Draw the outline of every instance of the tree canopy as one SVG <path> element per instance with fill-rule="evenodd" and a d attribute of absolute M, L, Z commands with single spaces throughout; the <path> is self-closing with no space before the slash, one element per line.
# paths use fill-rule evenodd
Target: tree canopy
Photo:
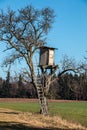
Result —
<path fill-rule="evenodd" d="M 54 12 L 52 9 L 48 8 L 44 8 L 40 10 L 34 8 L 34 7 L 30 5 L 26 7 L 21 9 L 16 12 L 10 9 L 7 10 L 7 12 L 5 12 L 2 10 L 1 9 L 0 16 L 0 41 L 4 41 L 3 42 L 2 44 L 6 43 L 6 50 L 4 51 L 10 50 L 10 52 L 12 52 L 10 56 L 7 57 L 4 63 L 5 65 L 10 64 L 14 62 L 15 60 L 20 59 L 24 59 L 26 62 L 29 68 L 29 74 L 32 78 L 33 80 L 34 70 L 33 63 L 32 59 L 34 54 L 37 49 L 45 44 L 46 44 L 46 38 L 48 33 L 52 26 L 54 19 Z"/>

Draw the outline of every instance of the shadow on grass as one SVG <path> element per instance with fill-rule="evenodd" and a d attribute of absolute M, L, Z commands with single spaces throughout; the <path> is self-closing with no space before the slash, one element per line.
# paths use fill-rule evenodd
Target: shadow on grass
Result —
<path fill-rule="evenodd" d="M 35 127 L 26 126 L 26 124 L 18 123 L 14 122 L 16 123 L 12 122 L 4 122 L 0 121 L 0 130 L 70 130 L 68 129 L 54 128 L 33 128 Z M 76 130 L 74 129 L 73 129 L 71 130 Z"/>
<path fill-rule="evenodd" d="M 3 114 L 17 114 L 18 116 L 19 112 L 0 112 L 1 114 L 5 113 Z"/>

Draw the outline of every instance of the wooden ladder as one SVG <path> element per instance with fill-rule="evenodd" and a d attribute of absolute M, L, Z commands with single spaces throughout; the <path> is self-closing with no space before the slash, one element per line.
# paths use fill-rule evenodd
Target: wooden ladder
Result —
<path fill-rule="evenodd" d="M 44 89 L 42 85 L 43 84 L 39 84 L 37 87 L 38 96 L 40 104 L 41 109 L 42 111 L 40 112 L 44 115 L 47 115 L 48 113 L 48 109 L 46 108 L 47 104 L 44 93 Z"/>

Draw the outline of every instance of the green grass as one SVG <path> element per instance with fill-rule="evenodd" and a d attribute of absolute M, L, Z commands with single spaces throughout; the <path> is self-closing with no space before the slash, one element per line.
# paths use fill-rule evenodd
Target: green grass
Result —
<path fill-rule="evenodd" d="M 34 102 L 26 103 L 22 102 L 24 103 L 17 102 L 13 103 L 14 102 L 4 102 L 6 103 L 2 102 L 0 104 L 0 108 L 6 108 L 19 111 L 26 112 L 30 112 L 34 113 L 39 112 L 39 110 L 40 108 L 38 103 L 32 103 Z"/>
<path fill-rule="evenodd" d="M 57 115 L 63 118 L 64 119 L 66 119 L 70 121 L 70 120 L 74 122 L 79 123 L 87 127 L 87 102 L 63 102 L 65 103 L 61 102 L 56 102 L 58 103 L 53 102 L 51 103 L 49 103 L 49 112 L 51 116 L 56 115 Z M 40 111 L 39 110 L 40 108 L 38 103 L 34 103 L 30 102 L 31 103 L 26 103 L 22 102 L 24 103 L 14 102 L 16 103 L 10 102 L 0 102 L 0 108 L 6 108 L 15 110 L 25 112 L 31 112 L 35 113 Z"/>
<path fill-rule="evenodd" d="M 64 119 L 66 119 L 70 121 L 70 120 L 74 122 L 79 123 L 87 127 L 87 102 L 68 102 L 64 103 L 51 103 L 49 104 L 50 110 L 50 114 L 54 115 L 58 115 L 62 117 Z"/>

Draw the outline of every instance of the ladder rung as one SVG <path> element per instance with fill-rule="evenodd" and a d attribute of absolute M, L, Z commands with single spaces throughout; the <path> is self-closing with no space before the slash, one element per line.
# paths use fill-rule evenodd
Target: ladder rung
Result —
<path fill-rule="evenodd" d="M 39 97 L 41 102 L 42 99 L 45 99 L 43 97 Z"/>

